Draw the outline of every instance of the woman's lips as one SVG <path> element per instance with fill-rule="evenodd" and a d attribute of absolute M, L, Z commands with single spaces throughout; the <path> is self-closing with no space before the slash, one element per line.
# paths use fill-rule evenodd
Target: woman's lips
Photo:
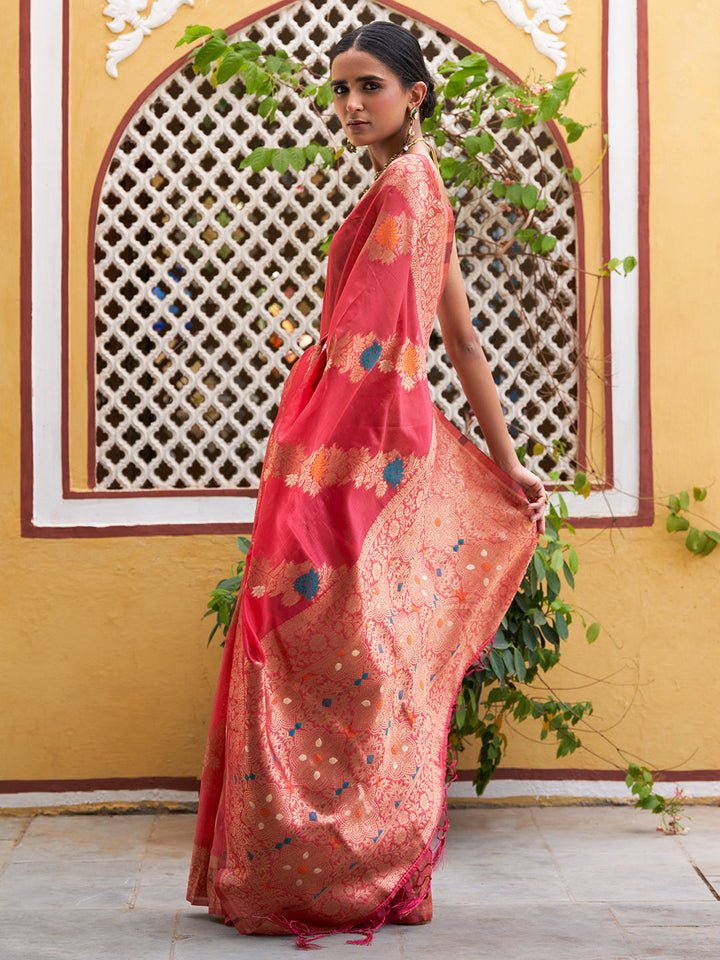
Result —
<path fill-rule="evenodd" d="M 368 121 L 360 121 L 357 120 L 353 121 L 348 121 L 347 126 L 351 128 L 358 129 L 368 125 Z"/>

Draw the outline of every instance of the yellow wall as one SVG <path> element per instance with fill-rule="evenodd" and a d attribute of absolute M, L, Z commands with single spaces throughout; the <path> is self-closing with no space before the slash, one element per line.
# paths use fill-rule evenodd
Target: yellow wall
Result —
<path fill-rule="evenodd" d="M 195 775 L 199 771 L 220 650 L 206 647 L 207 623 L 199 621 L 210 589 L 236 558 L 235 538 L 214 536 L 22 540 L 19 529 L 19 213 L 18 108 L 12 83 L 7 85 L 1 151 L 4 202 L 0 206 L 0 330 L 0 418 L 2 654 L 0 689 L 4 734 L 0 779 L 47 779 Z M 666 0 L 650 3 L 651 193 L 651 313 L 652 399 L 655 487 L 658 498 L 694 484 L 713 485 L 720 475 L 720 445 L 715 439 L 720 410 L 716 370 L 720 335 L 715 321 L 712 253 L 717 247 L 712 211 L 720 200 L 712 159 L 720 154 L 720 138 L 708 78 L 715 71 L 714 49 L 720 29 L 720 11 L 698 0 L 679 6 Z M 685 763 L 691 769 L 720 769 L 720 747 L 715 731 L 717 622 L 720 611 L 720 551 L 705 560 L 693 559 L 664 529 L 664 511 L 659 508 L 654 528 L 580 532 L 577 538 L 581 565 L 576 600 L 605 627 L 597 644 L 588 648 L 579 632 L 567 646 L 553 683 L 569 697 L 594 700 L 597 727 L 657 768 Z M 120 64 L 118 81 L 104 73 L 104 49 L 110 36 L 94 0 L 74 0 L 72 7 L 71 223 L 73 364 L 83 366 L 84 244 L 79 224 L 86 222 L 92 180 L 108 138 L 132 100 L 177 55 L 171 45 L 188 22 L 230 23 L 254 7 L 218 0 L 182 9 L 168 25 L 158 29 L 132 58 Z M 466 0 L 451 7 L 452 27 L 510 63 L 550 75 L 551 65 L 537 54 L 528 39 L 508 24 L 496 4 Z M 574 4 L 566 35 L 570 66 L 587 65 L 590 77 L 574 101 L 573 114 L 592 121 L 600 66 L 595 50 L 600 2 L 589 4 Z M 526 740 L 527 723 L 512 740 L 508 765 L 545 768 L 554 764 L 554 748 Z M 565 765 L 608 768 L 613 750 L 595 739 L 585 739 L 602 757 L 577 753 Z M 720 490 L 715 486 L 700 511 L 708 520 L 720 526 Z M 72 421 L 76 444 L 83 439 L 81 396 Z M 6 11 L 6 36 L 12 33 L 17 13 L 13 4 Z M 583 678 L 570 671 L 611 681 L 582 689 Z M 437 4 L 424 0 L 417 9 L 437 18 Z M 98 116 L 92 128 L 82 118 Z"/>

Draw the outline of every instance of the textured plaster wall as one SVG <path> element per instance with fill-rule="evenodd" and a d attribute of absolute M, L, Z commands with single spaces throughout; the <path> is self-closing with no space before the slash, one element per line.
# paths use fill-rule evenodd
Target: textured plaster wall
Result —
<path fill-rule="evenodd" d="M 7 84 L 3 114 L 0 288 L 0 536 L 0 631 L 1 643 L 0 700 L 4 732 L 0 779 L 192 776 L 199 771 L 219 656 L 218 646 L 205 647 L 206 625 L 200 619 L 209 590 L 237 556 L 233 537 L 147 537 L 107 539 L 21 539 L 19 521 L 20 435 L 19 183 L 17 87 Z M 679 7 L 667 0 L 650 4 L 652 404 L 655 482 L 657 498 L 694 484 L 715 484 L 720 474 L 720 445 L 714 439 L 720 411 L 716 371 L 720 337 L 715 320 L 712 254 L 717 245 L 710 210 L 717 208 L 720 190 L 708 164 L 720 153 L 720 139 L 707 77 L 713 73 L 720 22 L 718 8 L 700 0 Z M 714 664 L 720 606 L 720 552 L 705 560 L 694 559 L 663 530 L 664 514 L 660 508 L 654 528 L 580 532 L 577 538 L 580 566 L 576 601 L 605 627 L 593 648 L 574 635 L 552 683 L 569 698 L 594 700 L 597 726 L 657 767 L 686 762 L 690 769 L 720 769 L 720 753 L 713 719 L 718 693 Z M 181 9 L 172 22 L 156 31 L 110 81 L 104 73 L 104 46 L 110 36 L 95 2 L 76 0 L 72 5 L 71 213 L 74 224 L 86 223 L 92 182 L 107 141 L 132 100 L 176 55 L 171 46 L 186 22 L 231 23 L 244 13 L 237 4 L 219 0 Z M 549 75 L 551 67 L 493 5 L 467 0 L 451 8 L 452 26 L 522 72 L 532 68 Z M 586 7 L 581 32 L 578 1 L 566 32 L 570 66 L 584 64 L 595 77 L 575 100 L 574 114 L 594 120 L 593 84 L 599 75 L 599 59 L 591 60 L 600 20 L 599 1 Z M 71 233 L 71 312 L 73 383 L 84 368 L 84 243 L 80 228 Z M 511 740 L 508 764 L 533 768 L 553 766 L 554 748 L 527 739 L 526 723 Z M 82 484 L 83 396 L 73 393 L 74 481 Z M 596 753 L 575 754 L 565 765 L 607 769 L 613 751 L 599 739 L 586 738 Z M 720 489 L 714 486 L 702 513 L 720 526 Z M 12 5 L 6 12 L 6 35 L 12 35 L 18 12 Z M 436 4 L 423 0 L 417 11 L 438 17 Z M 590 218 L 598 203 L 589 184 Z M 612 679 L 587 687 L 587 677 Z"/>

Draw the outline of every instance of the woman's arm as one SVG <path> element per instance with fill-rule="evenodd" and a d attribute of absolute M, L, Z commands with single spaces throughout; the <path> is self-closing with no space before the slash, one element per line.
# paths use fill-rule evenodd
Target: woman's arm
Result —
<path fill-rule="evenodd" d="M 529 516 L 537 523 L 540 534 L 545 530 L 544 514 L 547 503 L 547 496 L 541 480 L 520 464 L 510 438 L 488 362 L 471 321 L 469 308 L 457 252 L 453 246 L 446 284 L 437 309 L 446 353 L 457 372 L 466 397 L 479 423 L 492 458 L 508 475 L 522 486 L 530 500 Z"/>

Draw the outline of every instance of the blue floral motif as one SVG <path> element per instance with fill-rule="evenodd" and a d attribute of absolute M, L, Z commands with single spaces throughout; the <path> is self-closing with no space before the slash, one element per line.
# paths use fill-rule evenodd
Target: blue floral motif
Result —
<path fill-rule="evenodd" d="M 398 456 L 386 466 L 383 472 L 384 479 L 394 488 L 398 486 L 402 480 L 404 471 L 404 464 L 401 458 Z"/>
<path fill-rule="evenodd" d="M 317 571 L 313 568 L 307 573 L 302 575 L 295 580 L 294 587 L 298 593 L 305 597 L 306 600 L 311 600 L 318 592 L 320 583 Z"/>
<path fill-rule="evenodd" d="M 376 339 L 371 345 L 364 350 L 360 357 L 360 363 L 367 371 L 371 370 L 377 362 L 381 353 L 381 346 Z"/>

